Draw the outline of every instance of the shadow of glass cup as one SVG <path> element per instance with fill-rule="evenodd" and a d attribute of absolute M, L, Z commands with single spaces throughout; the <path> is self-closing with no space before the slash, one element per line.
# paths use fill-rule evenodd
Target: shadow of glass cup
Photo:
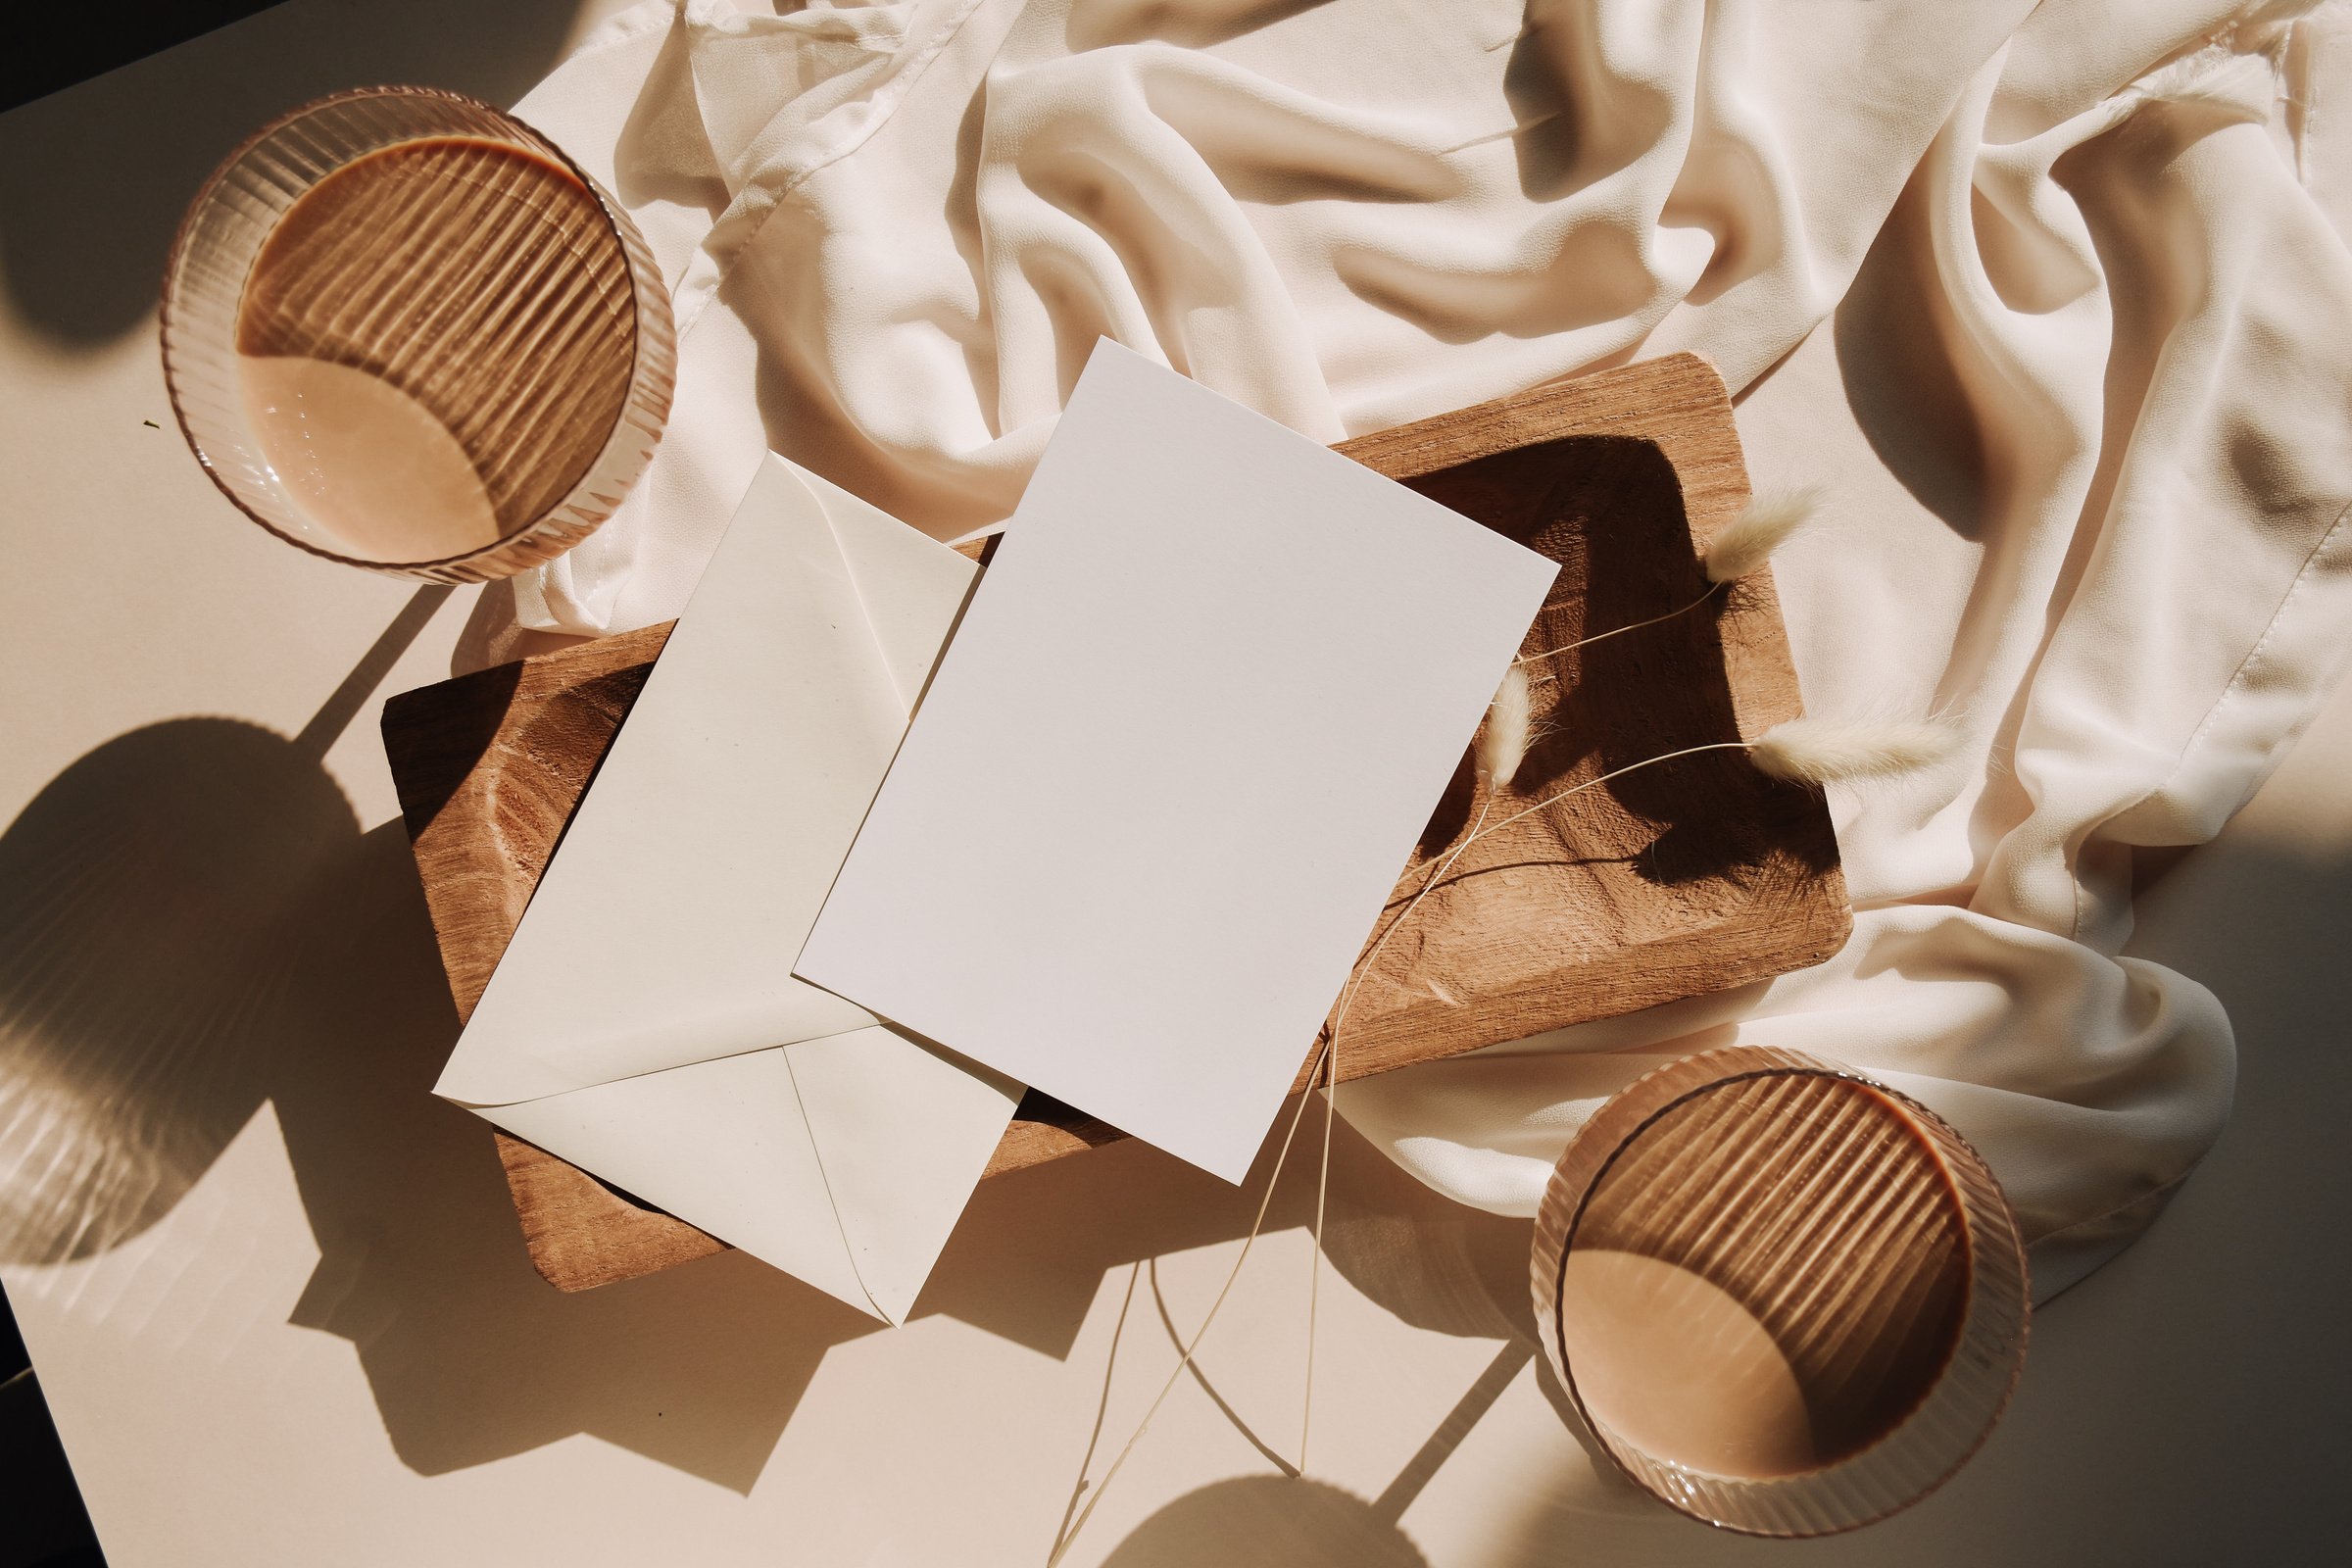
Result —
<path fill-rule="evenodd" d="M 1805 1537 L 1849 1530 L 1898 1511 L 1936 1489 L 1977 1450 L 2005 1407 L 2024 1361 L 2030 1310 L 2025 1253 L 2016 1218 L 1984 1160 L 1944 1121 L 1896 1092 L 1791 1051 L 1741 1046 L 1700 1054 L 1643 1076 L 1603 1105 L 1569 1144 L 1540 1204 L 1530 1278 L 1544 1351 L 1594 1442 L 1635 1484 L 1681 1512 L 1718 1527 L 1759 1536 Z"/>
<path fill-rule="evenodd" d="M 452 584 L 504 577 L 565 552 L 607 520 L 648 465 L 668 416 L 675 375 L 674 330 L 664 288 L 645 240 L 612 195 L 543 134 L 482 102 L 433 88 L 374 87 L 337 94 L 295 110 L 256 132 L 212 175 L 183 220 L 167 266 L 160 329 L 168 393 L 189 447 L 223 493 L 260 526 L 314 555 L 397 575 Z"/>
<path fill-rule="evenodd" d="M 131 731 L 87 754 L 45 787 L 0 834 L 0 1262 L 47 1265 L 97 1254 L 140 1234 L 172 1208 L 251 1117 L 289 1056 L 314 1047 L 317 1021 L 301 983 L 325 920 L 320 901 L 361 837 L 341 791 L 309 755 L 265 728 L 223 718 L 183 718 Z"/>

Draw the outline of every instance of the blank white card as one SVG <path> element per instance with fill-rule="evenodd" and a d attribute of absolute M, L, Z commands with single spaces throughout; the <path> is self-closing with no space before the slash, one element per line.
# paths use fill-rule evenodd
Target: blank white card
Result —
<path fill-rule="evenodd" d="M 1245 1174 L 1557 569 L 1545 559 L 1132 352 L 1104 341 L 1094 352 L 795 967 L 798 973 L 938 1044 L 1029 1084 L 1233 1182 Z"/>

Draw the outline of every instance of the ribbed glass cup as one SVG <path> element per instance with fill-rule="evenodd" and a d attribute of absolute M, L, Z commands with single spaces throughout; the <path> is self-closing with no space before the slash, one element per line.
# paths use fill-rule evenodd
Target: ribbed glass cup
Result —
<path fill-rule="evenodd" d="M 2024 1361 L 2030 1310 L 2026 1259 L 2015 1216 L 1984 1163 L 1947 1123 L 1896 1092 L 1792 1051 L 1741 1047 L 1704 1053 L 1647 1074 L 1602 1105 L 1563 1153 L 1540 1207 L 1530 1275 L 1538 1323 L 1551 1367 L 1602 1449 L 1640 1486 L 1678 1510 L 1712 1525 L 1765 1537 L 1806 1537 L 1848 1530 L 1893 1513 L 1936 1489 L 1979 1447 L 2005 1407 Z M 1684 1409 L 1704 1427 L 1711 1400 L 1791 1411 L 1799 1458 L 1759 1465 L 1704 1462 L 1667 1451 L 1679 1438 L 1658 1412 Z M 1683 1359 L 1617 1355 L 1618 1343 L 1672 1344 L 1676 1333 L 1696 1337 L 1699 1353 Z M 1665 1280 L 1653 1296 L 1638 1298 L 1648 1324 L 1593 1281 Z M 1621 1342 L 1594 1333 L 1593 1323 L 1617 1324 Z"/>
<path fill-rule="evenodd" d="M 315 555 L 405 577 L 463 583 L 509 575 L 564 552 L 604 523 L 649 463 L 669 412 L 675 373 L 674 332 L 662 278 L 641 234 L 611 195 L 544 135 L 487 104 L 439 89 L 373 86 L 304 105 L 256 132 L 212 176 L 182 221 L 166 270 L 161 336 L 168 392 L 190 448 L 226 496 L 265 529 Z M 479 515 L 457 548 L 417 553 L 403 543 L 459 541 L 428 513 L 416 529 L 365 532 L 333 521 L 329 476 L 291 471 L 284 447 L 267 444 L 254 391 L 262 371 L 335 377 L 402 416 L 441 452 Z M 378 517 L 434 506 L 439 492 L 420 484 L 411 498 L 397 476 L 360 498 Z M 368 440 L 367 399 L 342 411 L 342 439 Z"/>

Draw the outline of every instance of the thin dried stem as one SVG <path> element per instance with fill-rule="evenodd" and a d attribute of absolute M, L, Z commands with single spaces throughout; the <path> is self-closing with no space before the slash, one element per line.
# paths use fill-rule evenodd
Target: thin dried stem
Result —
<path fill-rule="evenodd" d="M 1307 1073 L 1310 1086 L 1318 1076 L 1325 1081 L 1326 1113 L 1323 1155 L 1314 1221 L 1306 1375 L 1306 1408 L 1302 1414 L 1299 1472 L 1304 1473 L 1311 1408 L 1317 1297 L 1328 1186 L 1330 1138 L 1336 1110 L 1339 1040 L 1353 1003 L 1385 948 L 1474 843 L 1568 798 L 1640 770 L 1691 756 L 1728 751 L 1754 753 L 1777 742 L 1785 749 L 1807 744 L 1806 720 L 1790 720 L 1767 732 L 1760 740 L 1706 743 L 1639 760 L 1552 794 L 1490 825 L 1487 821 L 1499 795 L 1492 787 L 1468 832 L 1437 862 L 1399 913 L 1375 940 L 1353 967 L 1330 1026 Z M 1257 1211 L 1240 1252 L 1198 1331 L 1184 1348 L 1180 1360 L 1085 1505 L 1054 1547 L 1046 1568 L 1055 1568 L 1149 1428 L 1164 1400 L 1193 1363 L 1196 1351 L 1223 1306 L 1262 1228 L 1309 1097 L 1302 1095 L 1286 1130 Z M 1855 771 L 1876 776 L 1902 769 L 1885 763 L 1887 756 L 1908 750 L 1914 767 L 1927 765 L 1949 750 L 1927 745 L 1923 732 L 1943 727 L 1931 722 L 1880 728 L 1900 734 Z M 1865 758 L 1865 726 L 1837 726 L 1843 752 L 1824 753 L 1832 766 Z M 1832 772 L 1813 777 L 1812 782 L 1839 775 Z"/>
<path fill-rule="evenodd" d="M 1054 1545 L 1046 1568 L 1055 1568 L 1088 1522 L 1100 1500 L 1147 1432 L 1162 1403 L 1191 1366 L 1198 1348 L 1220 1312 L 1261 1230 L 1287 1157 L 1309 1098 L 1302 1095 L 1290 1122 L 1251 1227 L 1233 1265 L 1198 1330 L 1184 1348 L 1177 1364 L 1084 1506 Z M 1328 1041 L 1315 1057 L 1314 1070 L 1319 1070 L 1329 1050 Z"/>
<path fill-rule="evenodd" d="M 1729 585 L 1725 582 L 1716 582 L 1696 599 L 1677 609 L 1649 618 L 1613 628 L 1550 650 L 1520 656 L 1515 664 L 1532 663 L 1672 619 L 1701 608 Z"/>

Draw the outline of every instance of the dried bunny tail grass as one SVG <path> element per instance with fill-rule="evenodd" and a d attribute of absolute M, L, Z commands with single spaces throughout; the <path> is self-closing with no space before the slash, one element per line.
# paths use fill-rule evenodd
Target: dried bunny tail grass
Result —
<path fill-rule="evenodd" d="M 1711 586 L 1697 598 L 1666 612 L 1592 634 L 1564 645 L 1520 657 L 1519 664 L 1534 663 L 1684 615 L 1709 603 L 1736 581 L 1754 572 L 1794 532 L 1813 518 L 1820 507 L 1821 489 L 1811 486 L 1771 491 L 1756 497 L 1718 534 L 1701 559 L 1701 567 Z"/>
<path fill-rule="evenodd" d="M 1703 558 L 1704 572 L 1711 583 L 1722 584 L 1746 576 L 1762 565 L 1781 545 L 1820 510 L 1821 490 L 1810 486 L 1759 493 L 1710 543 Z"/>
<path fill-rule="evenodd" d="M 1532 739 L 1530 679 L 1524 667 L 1516 662 L 1506 672 L 1491 704 L 1476 743 L 1474 761 L 1478 775 L 1492 789 L 1498 790 L 1509 785 L 1525 756 Z"/>
<path fill-rule="evenodd" d="M 1798 718 L 1774 726 L 1748 748 L 1755 767 L 1773 777 L 1815 787 L 1835 781 L 1897 776 L 1932 769 L 1949 760 L 1957 750 L 1960 733 L 1951 725 L 1932 719 L 1865 721 Z"/>

